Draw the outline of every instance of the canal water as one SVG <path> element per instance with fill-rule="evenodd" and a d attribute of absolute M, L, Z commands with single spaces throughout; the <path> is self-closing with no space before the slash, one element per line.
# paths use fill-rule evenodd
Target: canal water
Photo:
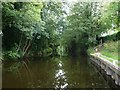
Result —
<path fill-rule="evenodd" d="M 74 58 L 68 57 L 54 57 L 52 58 L 40 59 L 38 58 L 29 60 L 29 63 L 27 59 L 26 62 L 22 62 L 23 64 L 18 63 L 14 62 L 3 62 L 3 67 L 2 84 L 2 88 L 56 88 L 54 89 L 61 88 L 109 88 L 109 86 L 107 83 L 107 82 L 97 70 L 90 64 L 88 59 L 87 58 L 87 57 Z"/>

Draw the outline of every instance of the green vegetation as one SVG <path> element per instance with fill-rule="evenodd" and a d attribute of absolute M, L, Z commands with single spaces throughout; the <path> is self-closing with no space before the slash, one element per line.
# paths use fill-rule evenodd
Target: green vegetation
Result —
<path fill-rule="evenodd" d="M 94 47 L 100 44 L 101 35 L 106 32 L 110 30 L 119 31 L 119 20 L 116 20 L 120 17 L 117 17 L 119 13 L 118 12 L 120 8 L 118 7 L 120 3 L 120 2 L 115 2 L 105 3 L 101 4 L 100 2 L 77 2 L 73 4 L 66 2 L 59 1 L 59 2 L 54 1 L 48 2 L 42 2 L 42 1 L 38 3 L 36 2 L 6 2 L 2 3 L 2 20 L 3 18 L 2 24 L 3 28 L 2 29 L 3 34 L 2 39 L 3 43 L 3 54 L 4 58 L 13 59 L 18 59 L 26 57 L 44 57 L 61 55 L 64 56 L 69 55 L 74 56 L 78 56 L 81 54 L 87 54 L 87 49 L 91 47 Z M 101 53 L 107 56 L 110 56 L 117 60 L 117 55 L 116 51 L 117 49 L 108 45 L 109 44 L 116 47 L 116 45 L 109 42 L 111 37 L 108 37 L 107 39 L 109 43 L 102 48 Z M 116 35 L 115 39 L 116 43 L 119 38 L 119 33 L 117 37 Z M 106 42 L 106 39 L 104 39 L 104 42 Z"/>
<path fill-rule="evenodd" d="M 107 41 L 107 42 L 103 44 L 103 45 L 99 50 L 100 55 L 101 53 L 100 57 L 105 58 L 107 60 L 108 60 L 113 63 L 115 61 L 118 61 L 118 63 L 116 62 L 116 65 L 117 63 L 119 67 L 120 65 L 119 60 L 120 62 L 119 58 L 118 45 L 119 41 Z M 93 54 L 97 52 L 92 48 L 89 48 L 88 51 L 88 53 L 93 53 Z M 98 45 L 97 47 L 99 47 Z"/>
<path fill-rule="evenodd" d="M 104 43 L 102 47 L 100 49 L 99 47 L 99 52 L 103 55 L 116 60 L 120 60 L 118 58 L 118 42 L 120 41 L 109 41 L 105 43 Z M 96 50 L 95 52 L 94 47 L 93 49 L 92 47 L 88 49 L 88 53 L 96 53 Z M 95 46 L 98 47 L 100 46 Z"/>
<path fill-rule="evenodd" d="M 100 50 L 101 54 L 102 54 L 108 57 L 112 58 L 116 60 L 120 60 L 118 58 L 118 42 L 120 41 L 113 42 L 115 41 L 110 41 L 105 43 L 103 48 Z"/>
<path fill-rule="evenodd" d="M 10 58 L 15 59 L 23 57 L 34 56 L 48 56 L 52 54 L 56 54 L 56 50 L 58 45 L 59 34 L 59 30 L 62 17 L 62 14 L 61 3 L 47 2 L 44 3 L 44 2 L 35 3 L 27 2 L 26 3 L 22 2 L 9 2 L 5 3 L 2 3 L 3 9 L 2 7 L 3 29 L 3 56 L 6 58 Z M 48 17 L 50 18 L 45 18 Z"/>
<path fill-rule="evenodd" d="M 96 44 L 90 46 L 88 50 L 86 51 L 90 54 L 91 53 L 96 53 L 95 48 L 97 48 L 99 53 L 103 54 L 100 56 L 104 58 L 105 58 L 110 61 L 112 62 L 114 61 L 110 59 L 120 60 L 119 59 L 119 43 L 118 43 L 120 40 L 120 35 L 119 20 L 118 21 L 119 17 L 118 15 L 119 15 L 118 11 L 120 10 L 119 3 L 120 5 L 120 2 L 116 3 L 117 2 L 113 2 L 111 3 L 105 4 L 103 10 L 102 8 L 101 16 L 100 20 L 102 25 L 100 26 L 102 26 L 101 29 L 103 29 L 103 32 L 102 33 L 98 35 L 96 40 L 97 40 Z M 103 36 L 101 35 L 107 32 L 111 33 L 109 31 L 109 30 L 113 30 L 117 32 L 118 33 L 115 33 L 111 35 L 108 34 L 108 35 Z M 107 31 L 104 32 L 104 30 L 107 30 Z M 103 55 L 105 56 L 102 56 Z"/>
<path fill-rule="evenodd" d="M 1 69 L 3 63 L 3 71 L 3 75 L 5 80 L 3 80 L 8 89 L 12 84 L 14 88 L 22 88 L 22 86 L 29 88 L 50 88 L 54 87 L 55 89 L 60 88 L 68 88 L 69 86 L 74 88 L 79 86 L 83 88 L 83 87 L 94 88 L 104 87 L 103 82 L 104 82 L 108 85 L 105 80 L 103 80 L 96 70 L 87 62 L 89 56 L 92 52 L 97 58 L 97 54 L 113 63 L 113 65 L 120 65 L 118 61 L 120 61 L 119 57 L 120 46 L 119 48 L 120 34 L 120 2 L 111 2 L 103 0 L 100 2 L 73 2 L 75 3 L 68 2 L 64 2 L 67 0 L 34 0 L 37 2 L 16 2 L 19 0 L 14 0 L 14 2 L 2 2 L 1 9 L 2 15 L 2 31 L 0 31 L 0 40 L 2 40 L 2 56 L 0 56 L 0 61 L 4 61 L 0 66 Z M 115 83 L 119 83 L 117 79 L 115 79 Z M 10 82 L 14 77 L 13 83 Z M 12 77 L 9 73 L 13 73 Z M 7 78 L 11 78 L 8 80 L 7 82 Z M 89 80 L 91 82 L 85 82 Z M 83 77 L 82 79 L 79 77 Z"/>

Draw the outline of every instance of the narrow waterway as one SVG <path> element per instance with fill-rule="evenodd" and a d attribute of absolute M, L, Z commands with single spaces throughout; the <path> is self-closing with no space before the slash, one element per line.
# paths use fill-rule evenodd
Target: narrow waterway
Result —
<path fill-rule="evenodd" d="M 24 67 L 17 69 L 16 70 L 17 66 L 12 67 L 10 68 L 11 65 L 14 65 L 14 63 L 8 62 L 4 62 L 3 65 L 3 84 L 2 82 L 3 88 L 53 88 L 57 89 L 58 88 L 109 88 L 109 86 L 105 80 L 100 73 L 98 73 L 95 69 L 89 62 L 86 57 L 75 58 L 65 57 L 59 58 L 61 57 L 52 57 L 54 58 L 49 58 L 40 60 L 39 58 L 33 60 L 29 60 L 29 64 L 27 61 L 27 67 L 22 66 Z M 8 69 L 9 67 L 9 71 Z"/>

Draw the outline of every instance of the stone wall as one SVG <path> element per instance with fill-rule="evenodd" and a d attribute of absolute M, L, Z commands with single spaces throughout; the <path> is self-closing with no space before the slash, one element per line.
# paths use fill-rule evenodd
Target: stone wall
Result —
<path fill-rule="evenodd" d="M 113 79 L 116 85 L 120 86 L 120 68 L 114 65 L 107 60 L 106 60 L 103 58 L 98 57 L 93 55 L 91 55 L 90 58 L 91 61 L 93 62 L 107 73 L 105 74 L 111 76 L 111 79 Z"/>

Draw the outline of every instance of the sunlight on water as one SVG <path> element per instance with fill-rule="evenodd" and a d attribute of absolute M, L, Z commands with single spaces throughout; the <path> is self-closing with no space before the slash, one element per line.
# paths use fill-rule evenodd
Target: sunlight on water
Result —
<path fill-rule="evenodd" d="M 68 85 L 67 80 L 66 78 L 64 69 L 61 67 L 63 66 L 62 61 L 59 61 L 58 66 L 58 70 L 56 70 L 55 77 L 56 80 L 55 83 L 56 81 L 55 85 L 55 89 L 62 88 L 60 89 L 67 88 Z"/>
<path fill-rule="evenodd" d="M 59 63 L 59 67 L 62 67 L 62 65 L 63 64 Z"/>
<path fill-rule="evenodd" d="M 64 76 L 65 72 L 62 70 L 58 70 L 55 76 L 55 78 L 58 78 Z"/>

